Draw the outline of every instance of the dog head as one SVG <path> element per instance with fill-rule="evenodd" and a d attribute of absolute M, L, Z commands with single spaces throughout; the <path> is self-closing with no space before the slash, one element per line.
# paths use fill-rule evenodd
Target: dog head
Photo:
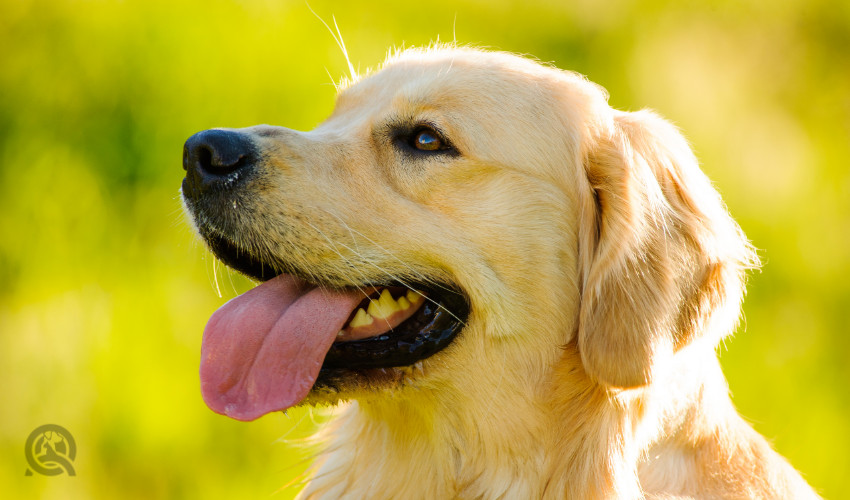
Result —
<path fill-rule="evenodd" d="M 382 69 L 342 89 L 332 116 L 309 133 L 269 126 L 204 131 L 189 138 L 184 148 L 183 199 L 197 230 L 220 261 L 263 283 L 222 307 L 207 324 L 202 351 L 202 391 L 213 410 L 244 420 L 300 403 L 373 398 L 441 393 L 455 400 L 492 398 L 506 390 L 530 394 L 559 360 L 565 346 L 577 346 L 585 370 L 594 380 L 612 387 L 633 387 L 651 382 L 653 371 L 682 347 L 710 330 L 718 339 L 735 325 L 742 291 L 742 272 L 753 260 L 749 246 L 700 169 L 683 138 L 669 124 L 648 113 L 619 113 L 608 107 L 606 92 L 579 76 L 507 54 L 464 49 L 409 50 L 390 58 Z"/>

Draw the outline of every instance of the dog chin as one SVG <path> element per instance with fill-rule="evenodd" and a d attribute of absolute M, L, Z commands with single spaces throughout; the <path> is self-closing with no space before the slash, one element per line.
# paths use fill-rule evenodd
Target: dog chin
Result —
<path fill-rule="evenodd" d="M 391 368 L 360 370 L 332 369 L 322 369 L 310 393 L 296 406 L 305 406 L 335 405 L 352 400 L 365 400 L 376 397 L 382 397 L 383 394 L 400 390 L 406 385 L 415 383 L 417 378 L 425 376 L 424 364 L 428 361 L 421 361 L 412 366 Z"/>

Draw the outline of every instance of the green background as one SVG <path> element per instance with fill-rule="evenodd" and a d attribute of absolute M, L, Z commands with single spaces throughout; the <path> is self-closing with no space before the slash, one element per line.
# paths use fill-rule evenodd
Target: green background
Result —
<path fill-rule="evenodd" d="M 217 126 L 237 127 L 268 123 L 310 130 L 333 109 L 333 80 L 347 74 L 345 61 L 332 38 L 303 1 L 50 1 L 4 0 L 0 4 L 0 489 L 4 498 L 288 498 L 295 494 L 309 451 L 303 439 L 331 410 L 297 410 L 242 424 L 211 413 L 201 401 L 198 385 L 199 344 L 204 323 L 219 305 L 251 284 L 216 264 L 191 233 L 179 204 L 182 142 L 195 131 Z M 760 251 L 765 267 L 751 278 L 744 325 L 720 350 L 737 408 L 828 498 L 849 498 L 850 405 L 847 324 L 850 288 L 850 3 L 838 1 L 504 1 L 310 2 L 328 22 L 335 15 L 356 68 L 374 67 L 393 46 L 424 45 L 438 38 L 527 54 L 585 74 L 611 91 L 611 105 L 623 109 L 653 108 L 682 127 L 737 220 Z M 31 430 L 44 423 L 62 424 L 76 436 L 76 477 L 25 477 L 24 443 Z"/>

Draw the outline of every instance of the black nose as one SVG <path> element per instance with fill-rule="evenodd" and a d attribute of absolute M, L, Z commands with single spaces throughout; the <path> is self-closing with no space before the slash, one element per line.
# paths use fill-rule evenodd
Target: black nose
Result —
<path fill-rule="evenodd" d="M 239 172 L 252 166 L 257 158 L 257 150 L 250 137 L 243 133 L 230 130 L 212 129 L 197 133 L 190 137 L 184 145 L 183 156 L 183 167 L 186 172 L 186 178 L 184 182 L 191 196 L 201 194 L 209 187 L 221 181 L 237 179 Z"/>

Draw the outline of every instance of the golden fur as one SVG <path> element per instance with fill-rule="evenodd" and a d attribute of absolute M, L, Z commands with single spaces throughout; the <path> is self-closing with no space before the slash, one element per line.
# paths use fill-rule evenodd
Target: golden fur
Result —
<path fill-rule="evenodd" d="M 288 263 L 333 286 L 391 278 L 451 282 L 466 292 L 472 306 L 466 329 L 449 347 L 415 367 L 390 370 L 390 375 L 355 374 L 335 393 L 316 391 L 305 403 L 347 402 L 324 433 L 325 447 L 300 498 L 445 499 L 817 498 L 809 485 L 735 412 L 714 350 L 737 324 L 746 271 L 758 264 L 754 252 L 707 179 L 679 131 L 651 111 L 621 112 L 609 108 L 605 91 L 581 77 L 508 54 L 438 47 L 394 54 L 379 71 L 341 89 L 334 114 L 310 133 L 260 125 L 246 130 L 265 152 L 266 185 L 244 200 L 243 232 L 235 238 L 258 255 Z M 409 158 L 394 152 L 387 124 L 436 123 L 461 154 L 436 158 Z"/>

